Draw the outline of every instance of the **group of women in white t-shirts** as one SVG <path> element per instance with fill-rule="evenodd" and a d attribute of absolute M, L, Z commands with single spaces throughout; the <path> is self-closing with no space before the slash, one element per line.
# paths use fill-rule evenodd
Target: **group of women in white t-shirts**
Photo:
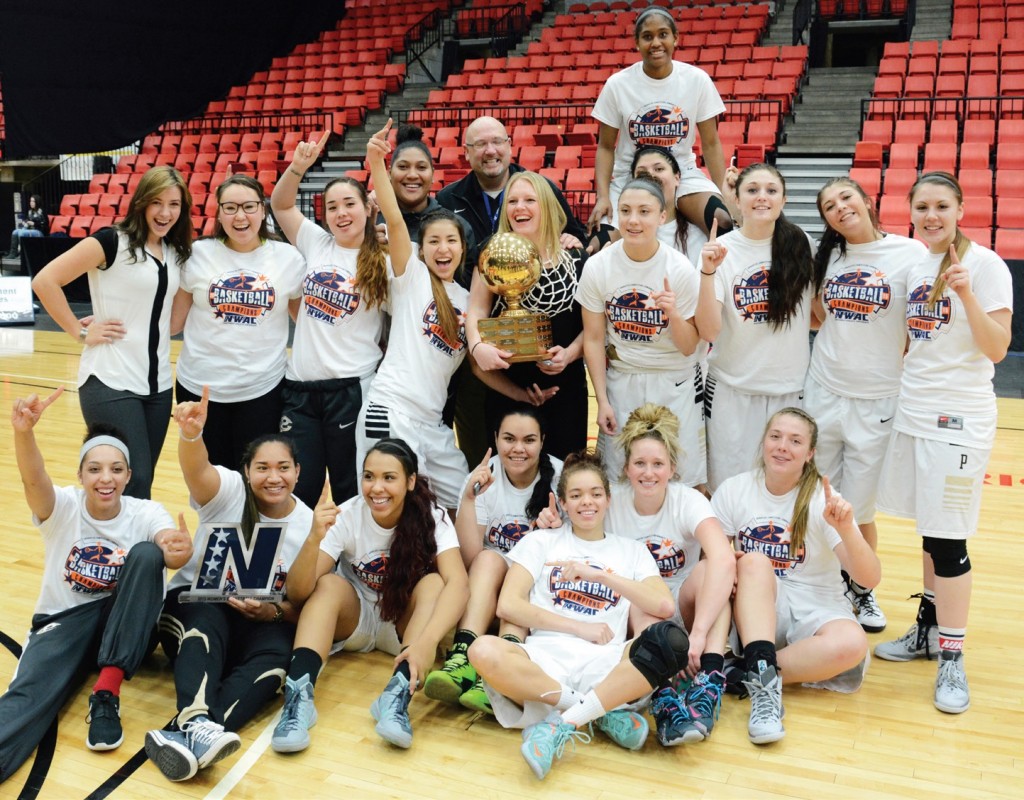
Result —
<path fill-rule="evenodd" d="M 916 621 L 907 634 L 874 650 L 883 659 L 939 658 L 934 705 L 953 714 L 970 705 L 962 652 L 972 580 L 965 542 L 977 529 L 983 474 L 996 429 L 993 366 L 1009 348 L 1012 293 L 1006 263 L 958 230 L 964 198 L 953 176 L 922 174 L 909 195 L 917 240 L 882 232 L 864 190 L 846 177 L 828 182 L 817 199 L 827 232 L 817 246 L 784 216 L 785 180 L 773 166 L 757 163 L 732 176 L 740 227 L 721 235 L 712 212 L 708 237 L 674 205 L 683 173 L 670 151 L 640 147 L 616 196 L 617 240 L 574 268 L 583 354 L 597 403 L 598 456 L 557 459 L 544 450 L 550 389 L 490 384 L 522 404 L 505 407 L 497 420 L 493 450 L 471 470 L 442 419 L 450 380 L 467 354 L 466 312 L 478 302 L 454 280 L 467 251 L 464 229 L 449 211 L 426 212 L 413 242 L 385 165 L 390 124 L 368 143 L 368 160 L 389 244 L 380 244 L 365 187 L 345 177 L 325 187 L 322 228 L 296 207 L 297 186 L 327 140 L 301 142 L 270 200 L 278 225 L 295 247 L 269 237 L 262 186 L 236 175 L 219 186 L 217 235 L 191 245 L 188 190 L 173 169 L 155 168 L 139 184 L 140 208 L 108 236 L 88 239 L 39 273 L 36 290 L 62 329 L 84 342 L 82 408 L 117 409 L 133 462 L 156 463 L 139 442 L 156 441 L 151 405 L 170 412 L 169 332 L 185 330 L 177 371 L 179 459 L 193 502 L 204 522 L 239 522 L 249 538 L 257 521 L 288 520 L 283 604 L 235 601 L 215 612 L 168 600 L 162 632 L 170 653 L 194 650 L 194 630 L 254 643 L 262 625 L 280 625 L 269 652 L 252 649 L 234 680 L 215 663 L 177 667 L 179 723 L 147 736 L 147 753 L 171 779 L 182 780 L 238 749 L 237 729 L 256 709 L 219 699 L 206 683 L 219 681 L 227 699 L 252 690 L 263 704 L 283 677 L 285 705 L 271 744 L 280 753 L 304 750 L 316 719 L 315 682 L 330 652 L 381 649 L 396 656 L 394 674 L 371 709 L 379 735 L 400 747 L 411 746 L 408 701 L 421 682 L 427 695 L 525 727 L 522 755 L 540 778 L 589 721 L 630 750 L 642 746 L 648 725 L 630 702 L 649 695 L 662 745 L 699 741 L 712 732 L 733 655 L 736 686 L 751 694 L 750 739 L 763 744 L 783 737 L 782 681 L 855 690 L 868 667 L 867 637 L 886 625 L 872 591 L 881 577 L 875 507 L 914 518 L 923 540 L 924 591 Z M 78 323 L 59 288 L 82 273 L 89 275 L 96 317 Z M 453 628 L 456 635 L 442 668 L 432 670 L 437 647 Z M 287 351 L 288 313 L 296 323 L 293 347 Z M 386 350 L 381 346 L 386 312 L 392 318 Z M 525 203 L 538 184 L 523 180 Z"/>

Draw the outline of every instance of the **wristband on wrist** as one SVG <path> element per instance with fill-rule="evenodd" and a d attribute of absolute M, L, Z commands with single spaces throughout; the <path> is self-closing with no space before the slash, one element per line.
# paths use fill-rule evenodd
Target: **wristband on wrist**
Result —
<path fill-rule="evenodd" d="M 88 331 L 87 327 L 81 327 L 78 334 L 78 339 L 83 342 L 87 339 Z"/>
<path fill-rule="evenodd" d="M 291 167 L 289 167 L 289 171 L 296 175 L 300 178 L 304 177 L 304 173 L 297 170 Z"/>
<path fill-rule="evenodd" d="M 193 443 L 199 440 L 203 436 L 203 432 L 202 428 L 195 437 L 191 438 L 185 436 L 183 431 L 179 428 L 179 435 L 180 439 L 186 442 Z"/>
<path fill-rule="evenodd" d="M 483 342 L 482 338 L 481 340 L 474 344 L 470 349 L 470 355 L 472 356 L 474 352 L 476 347 L 483 343 Z"/>
<path fill-rule="evenodd" d="M 701 268 L 700 272 L 702 275 L 709 276 L 713 276 L 715 275 L 717 270 L 711 271 L 712 272 L 707 272 L 702 269 Z"/>
<path fill-rule="evenodd" d="M 275 609 L 275 613 L 271 621 L 273 623 L 279 623 L 283 621 L 284 613 L 283 607 L 277 602 L 272 602 L 271 605 L 273 605 Z"/>

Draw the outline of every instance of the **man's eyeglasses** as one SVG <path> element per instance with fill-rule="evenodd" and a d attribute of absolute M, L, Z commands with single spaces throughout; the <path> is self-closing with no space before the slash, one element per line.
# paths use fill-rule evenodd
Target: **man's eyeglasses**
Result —
<path fill-rule="evenodd" d="M 229 202 L 218 203 L 221 210 L 229 216 L 233 216 L 241 209 L 244 213 L 249 214 L 255 213 L 263 206 L 259 201 L 248 201 L 243 203 Z"/>
<path fill-rule="evenodd" d="M 489 146 L 498 149 L 510 141 L 510 137 L 505 137 L 488 140 L 478 141 L 474 143 L 466 143 L 466 147 L 479 152 L 486 150 Z"/>

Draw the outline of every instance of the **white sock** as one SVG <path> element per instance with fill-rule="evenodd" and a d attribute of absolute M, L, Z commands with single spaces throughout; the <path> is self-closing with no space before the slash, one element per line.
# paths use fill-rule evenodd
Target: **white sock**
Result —
<path fill-rule="evenodd" d="M 578 728 L 604 715 L 606 711 L 595 691 L 590 691 L 583 697 L 581 701 L 563 712 L 562 717 L 566 722 L 574 725 Z"/>
<path fill-rule="evenodd" d="M 554 704 L 554 708 L 559 711 L 563 711 L 583 701 L 583 695 L 565 684 L 560 684 L 559 697 L 558 701 Z M 546 696 L 554 694 L 554 692 L 548 692 L 541 695 L 541 701 L 543 702 Z"/>

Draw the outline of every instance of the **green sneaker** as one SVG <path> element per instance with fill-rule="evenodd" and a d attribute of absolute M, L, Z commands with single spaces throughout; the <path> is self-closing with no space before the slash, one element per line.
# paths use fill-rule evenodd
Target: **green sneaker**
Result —
<path fill-rule="evenodd" d="M 466 648 L 462 647 L 451 651 L 441 669 L 432 671 L 427 675 L 424 685 L 424 692 L 429 698 L 453 704 L 459 704 L 462 695 L 473 688 L 478 678 L 476 670 L 469 662 L 466 655 Z"/>
<path fill-rule="evenodd" d="M 489 699 L 486 692 L 483 687 L 482 680 L 478 677 L 473 686 L 459 697 L 459 703 L 464 707 L 470 710 L 495 716 Z"/>

